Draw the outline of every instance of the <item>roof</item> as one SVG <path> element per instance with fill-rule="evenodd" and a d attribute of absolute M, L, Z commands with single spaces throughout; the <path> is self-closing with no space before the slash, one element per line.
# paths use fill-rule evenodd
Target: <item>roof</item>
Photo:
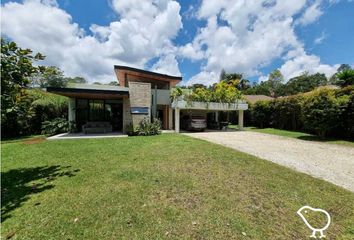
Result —
<path fill-rule="evenodd" d="M 149 71 L 136 68 L 126 66 L 118 65 L 114 65 L 114 69 L 120 70 L 124 70 L 129 71 L 141 73 L 149 75 L 151 75 L 164 78 L 168 78 L 168 79 L 181 81 L 182 79 L 182 77 L 180 76 L 173 76 L 165 74 Z"/>
<path fill-rule="evenodd" d="M 252 104 L 258 101 L 269 100 L 275 99 L 274 98 L 264 95 L 243 95 L 246 100 L 247 101 Z"/>
<path fill-rule="evenodd" d="M 87 84 L 69 84 L 68 87 L 63 88 L 59 87 L 46 87 L 47 92 L 49 92 L 69 97 L 78 98 L 91 98 L 100 99 L 113 98 L 111 99 L 120 98 L 123 96 L 129 96 L 129 88 L 120 86 L 103 85 Z"/>
<path fill-rule="evenodd" d="M 79 89 L 96 90 L 100 90 L 115 91 L 124 91 L 129 92 L 129 88 L 127 87 L 117 86 L 111 85 L 107 85 L 101 84 L 103 85 L 95 84 L 83 84 L 73 83 L 69 83 L 68 86 L 68 88 Z"/>

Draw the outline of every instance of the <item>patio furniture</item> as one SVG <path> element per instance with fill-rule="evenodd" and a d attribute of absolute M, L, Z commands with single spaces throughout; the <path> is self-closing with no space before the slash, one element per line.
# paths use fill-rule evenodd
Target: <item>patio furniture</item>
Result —
<path fill-rule="evenodd" d="M 112 125 L 108 122 L 88 122 L 82 126 L 82 130 L 85 134 L 90 133 L 103 133 L 112 132 Z"/>

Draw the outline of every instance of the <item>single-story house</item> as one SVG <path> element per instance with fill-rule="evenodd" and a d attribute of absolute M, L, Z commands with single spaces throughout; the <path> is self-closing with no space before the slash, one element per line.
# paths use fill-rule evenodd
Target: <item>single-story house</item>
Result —
<path fill-rule="evenodd" d="M 247 110 L 247 104 L 243 103 L 227 104 L 211 104 L 207 107 L 202 104 L 195 104 L 192 106 L 183 102 L 171 102 L 170 95 L 170 90 L 183 80 L 181 76 L 172 76 L 130 67 L 115 65 L 114 69 L 119 86 L 84 84 L 72 84 L 64 88 L 47 87 L 47 91 L 53 93 L 65 96 L 69 98 L 69 121 L 76 124 L 77 129 L 81 131 L 84 125 L 91 122 L 104 122 L 110 124 L 112 130 L 126 132 L 128 124 L 137 125 L 145 118 L 149 119 L 156 118 L 161 120 L 163 129 L 179 131 L 180 121 L 180 112 L 200 110 L 203 111 L 239 111 L 239 124 L 241 129 L 243 126 L 243 110 Z"/>

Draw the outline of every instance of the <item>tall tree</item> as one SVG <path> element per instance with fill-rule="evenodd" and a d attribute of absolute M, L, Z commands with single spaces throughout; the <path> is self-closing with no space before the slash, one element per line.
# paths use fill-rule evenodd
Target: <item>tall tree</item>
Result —
<path fill-rule="evenodd" d="M 33 61 L 43 60 L 46 57 L 39 53 L 33 54 L 32 50 L 19 48 L 16 43 L 7 41 L 1 37 L 1 121 L 2 135 L 14 135 L 23 134 L 29 126 L 28 123 L 30 113 L 29 110 L 31 102 L 26 91 L 27 86 L 30 84 L 30 77 L 34 74 L 44 71 L 43 67 L 37 67 L 33 65 Z"/>
<path fill-rule="evenodd" d="M 67 84 L 67 80 L 64 76 L 63 71 L 62 72 L 59 68 L 52 66 L 48 67 L 47 66 L 44 72 L 43 71 L 42 77 L 44 85 L 43 87 L 65 87 Z"/>
<path fill-rule="evenodd" d="M 325 74 L 318 73 L 310 75 L 307 71 L 299 76 L 290 79 L 286 84 L 284 88 L 284 91 L 285 95 L 293 95 L 299 93 L 311 91 L 317 87 L 326 85 L 327 83 L 327 79 L 325 75 Z"/>
<path fill-rule="evenodd" d="M 222 69 L 219 77 L 219 81 L 221 81 L 225 79 L 226 77 L 226 71 L 223 69 Z"/>
<path fill-rule="evenodd" d="M 284 78 L 282 74 L 279 69 L 277 69 L 270 73 L 267 83 L 270 96 L 275 97 L 277 97 L 279 94 L 283 86 Z"/>

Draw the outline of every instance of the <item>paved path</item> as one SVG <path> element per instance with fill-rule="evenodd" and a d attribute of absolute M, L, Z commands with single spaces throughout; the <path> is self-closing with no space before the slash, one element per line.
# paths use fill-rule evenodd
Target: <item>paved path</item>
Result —
<path fill-rule="evenodd" d="M 192 133 L 183 133 L 186 135 L 226 146 L 276 163 L 296 170 L 333 183 L 354 192 L 354 148 L 332 144 L 307 141 L 267 134 L 244 131 L 237 131 L 235 132 L 214 132 Z"/>

